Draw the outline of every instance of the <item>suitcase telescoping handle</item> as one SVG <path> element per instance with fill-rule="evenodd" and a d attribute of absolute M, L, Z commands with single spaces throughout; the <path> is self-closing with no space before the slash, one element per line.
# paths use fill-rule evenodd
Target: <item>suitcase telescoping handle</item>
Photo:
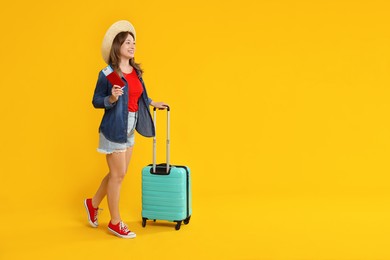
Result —
<path fill-rule="evenodd" d="M 171 107 L 167 106 L 167 131 L 166 150 L 166 171 L 167 175 L 169 172 L 170 164 L 170 108 Z M 156 173 L 156 133 L 155 135 L 153 138 L 153 173 Z M 156 108 L 154 108 L 153 111 L 153 120 L 155 128 L 156 128 Z M 157 131 L 155 131 L 156 132 L 157 134 Z"/>

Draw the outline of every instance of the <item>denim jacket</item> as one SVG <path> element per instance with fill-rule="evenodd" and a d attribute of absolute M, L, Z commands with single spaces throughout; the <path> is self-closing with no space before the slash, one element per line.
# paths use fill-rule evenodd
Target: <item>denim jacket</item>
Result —
<path fill-rule="evenodd" d="M 121 78 L 125 82 L 125 86 L 123 89 L 124 93 L 118 99 L 115 103 L 112 104 L 108 101 L 111 94 L 112 85 L 100 70 L 92 101 L 94 108 L 103 108 L 105 109 L 103 117 L 100 125 L 99 130 L 109 141 L 120 143 L 126 143 L 127 139 L 128 117 L 128 83 L 124 77 Z M 143 88 L 143 92 L 138 101 L 138 117 L 136 127 L 138 133 L 146 137 L 151 137 L 155 136 L 155 127 L 150 113 L 149 106 L 152 100 L 148 97 L 144 82 L 141 76 L 138 74 L 141 83 Z"/>

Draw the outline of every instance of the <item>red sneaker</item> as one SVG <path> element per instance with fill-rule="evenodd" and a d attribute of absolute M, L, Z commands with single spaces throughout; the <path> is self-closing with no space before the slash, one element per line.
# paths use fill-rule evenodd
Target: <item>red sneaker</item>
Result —
<path fill-rule="evenodd" d="M 98 228 L 98 214 L 99 208 L 94 208 L 92 204 L 92 199 L 89 198 L 84 200 L 84 204 L 88 215 L 88 219 L 91 226 L 96 228 L 97 226 Z"/>
<path fill-rule="evenodd" d="M 118 224 L 114 225 L 110 222 L 108 228 L 112 233 L 119 237 L 124 238 L 135 238 L 136 236 L 136 234 L 135 233 L 130 231 L 126 225 L 121 220 Z"/>

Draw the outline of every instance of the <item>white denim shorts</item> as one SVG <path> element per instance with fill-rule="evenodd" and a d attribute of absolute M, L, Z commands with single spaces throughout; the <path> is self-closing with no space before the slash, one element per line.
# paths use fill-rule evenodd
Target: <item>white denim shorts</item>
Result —
<path fill-rule="evenodd" d="M 97 149 L 98 152 L 105 154 L 111 154 L 115 152 L 125 152 L 128 147 L 130 147 L 134 146 L 135 140 L 135 129 L 137 121 L 138 116 L 138 112 L 128 112 L 128 124 L 127 139 L 126 143 L 118 143 L 107 140 L 104 135 L 100 132 L 99 135 L 99 146 Z"/>

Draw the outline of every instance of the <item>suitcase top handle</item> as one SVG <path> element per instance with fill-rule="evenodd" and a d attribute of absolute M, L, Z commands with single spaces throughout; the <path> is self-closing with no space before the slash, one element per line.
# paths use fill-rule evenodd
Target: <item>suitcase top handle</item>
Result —
<path fill-rule="evenodd" d="M 170 107 L 168 106 L 166 106 L 166 110 L 169 112 L 170 111 Z M 155 106 L 153 110 L 156 111 L 157 109 Z M 158 109 L 161 110 L 163 109 Z"/>
<path fill-rule="evenodd" d="M 166 173 L 169 173 L 170 166 L 169 162 L 170 164 L 170 108 L 171 107 L 167 106 L 167 131 L 166 150 Z M 156 173 L 156 139 L 157 131 L 155 131 L 156 133 L 154 137 L 153 138 L 153 173 Z M 156 107 L 154 107 L 153 112 L 153 120 L 155 128 L 156 128 Z"/>

